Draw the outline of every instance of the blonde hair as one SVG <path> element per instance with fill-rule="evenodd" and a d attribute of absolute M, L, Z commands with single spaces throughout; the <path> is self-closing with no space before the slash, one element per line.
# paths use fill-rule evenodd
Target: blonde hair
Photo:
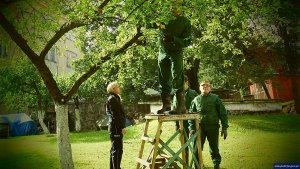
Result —
<path fill-rule="evenodd" d="M 203 84 L 209 84 L 209 86 L 211 86 L 210 81 L 206 80 L 202 80 L 204 81 L 201 81 L 200 85 Z"/>
<path fill-rule="evenodd" d="M 119 87 L 119 84 L 116 82 L 112 82 L 108 84 L 107 88 L 107 92 L 110 93 L 114 93 L 114 89 L 117 87 Z"/>

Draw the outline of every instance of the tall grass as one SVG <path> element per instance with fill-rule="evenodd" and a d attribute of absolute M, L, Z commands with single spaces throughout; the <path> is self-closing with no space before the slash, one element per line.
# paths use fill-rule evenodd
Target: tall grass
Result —
<path fill-rule="evenodd" d="M 234 169 L 244 168 L 249 169 L 255 168 L 260 169 L 264 169 L 273 168 L 273 162 L 300 162 L 300 115 L 272 114 L 274 115 L 251 115 L 229 116 L 229 122 L 228 137 L 225 141 L 220 137 L 220 150 L 222 157 L 222 161 L 221 168 Z M 0 139 L 0 169 L 48 169 L 59 168 L 59 162 L 56 144 L 56 135 L 38 135 L 34 136 L 14 137 L 6 139 Z M 109 169 L 109 158 L 110 142 L 107 131 L 90 131 L 92 132 L 70 133 L 70 138 L 72 146 L 73 160 L 77 169 Z M 122 169 L 134 169 L 136 165 L 135 159 L 138 155 L 141 141 L 140 137 L 143 131 L 144 124 L 128 127 L 127 132 L 124 138 L 124 151 L 122 165 Z M 169 122 L 164 124 L 162 134 L 162 138 L 165 142 L 175 131 L 174 122 Z M 208 150 L 208 144 L 206 143 L 203 150 L 204 162 L 206 168 L 212 168 L 212 164 Z M 154 121 L 150 123 L 149 135 L 154 136 L 157 125 Z M 177 138 L 171 146 L 176 150 L 180 144 Z M 145 147 L 144 158 L 150 151 L 150 144 Z"/>

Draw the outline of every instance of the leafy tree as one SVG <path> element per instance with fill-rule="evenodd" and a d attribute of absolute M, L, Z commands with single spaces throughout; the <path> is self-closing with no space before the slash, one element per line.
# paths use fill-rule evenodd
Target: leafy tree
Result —
<path fill-rule="evenodd" d="M 141 23 L 145 12 L 152 13 L 154 9 L 161 8 L 156 14 L 157 15 L 153 20 L 161 22 L 166 22 L 172 17 L 169 11 L 171 2 L 157 1 L 129 1 L 105 0 L 101 2 L 89 1 L 67 1 L 51 1 L 51 4 L 44 1 L 18 1 L 9 5 L 5 5 L 0 12 L 0 22 L 5 36 L 9 36 L 26 55 L 37 69 L 53 100 L 55 107 L 57 122 L 57 140 L 59 153 L 61 164 L 61 168 L 74 168 L 72 157 L 71 146 L 69 141 L 68 132 L 69 132 L 67 118 L 67 103 L 76 92 L 82 83 L 92 76 L 97 70 L 101 69 L 103 64 L 109 60 L 126 52 L 127 49 L 137 42 L 142 35 L 141 28 Z M 66 92 L 61 90 L 44 61 L 45 56 L 54 44 L 61 39 L 63 35 L 69 31 L 81 27 L 87 35 L 91 35 L 91 40 L 86 41 L 90 46 L 86 47 L 88 54 L 80 61 L 87 63 L 80 66 L 81 73 L 75 75 L 77 80 Z M 90 50 L 93 45 L 97 45 L 97 50 Z"/>
<path fill-rule="evenodd" d="M 2 88 L 0 88 L 0 92 L 2 93 L 1 100 L 3 100 L 5 105 L 9 107 L 11 111 L 17 109 L 21 111 L 27 111 L 28 107 L 37 107 L 38 111 L 37 116 L 40 124 L 45 134 L 50 132 L 49 131 L 43 120 L 44 120 L 45 108 L 48 102 L 50 97 L 43 85 L 42 81 L 33 65 L 29 64 L 28 58 L 15 56 L 10 59 L 2 59 L 0 70 L 0 79 Z"/>
<path fill-rule="evenodd" d="M 273 20 L 276 25 L 278 29 L 278 33 L 281 38 L 281 40 L 278 45 L 279 49 L 281 49 L 283 57 L 285 58 L 287 69 L 284 71 L 291 74 L 292 82 L 292 90 L 294 97 L 296 112 L 299 113 L 300 111 L 300 86 L 299 81 L 296 75 L 300 75 L 300 52 L 299 48 L 300 32 L 300 27 L 299 23 L 300 19 L 300 5 L 299 1 L 291 0 L 285 1 L 281 0 L 276 2 L 280 4 L 277 12 L 281 20 Z"/>
<path fill-rule="evenodd" d="M 2 26 L 1 37 L 12 40 L 27 56 L 38 71 L 54 103 L 57 117 L 57 135 L 61 168 L 74 168 L 70 143 L 68 138 L 67 103 L 83 84 L 82 90 L 106 86 L 109 81 L 119 79 L 125 88 L 125 93 L 131 94 L 131 90 L 144 88 L 155 84 L 155 57 L 157 49 L 154 45 L 158 31 L 145 29 L 144 25 L 151 24 L 163 25 L 174 18 L 169 11 L 174 1 L 138 0 L 106 0 L 100 1 L 79 0 L 73 1 L 65 0 L 61 1 L 55 0 L 48 4 L 48 1 L 12 1 L 8 4 L 1 4 L 0 17 L 0 25 Z M 211 66 L 211 70 L 216 69 L 213 73 L 220 72 L 227 75 L 232 75 L 228 69 L 245 72 L 258 60 L 252 59 L 247 50 L 253 46 L 252 42 L 259 42 L 258 44 L 266 49 L 272 44 L 278 43 L 281 39 L 271 27 L 264 25 L 281 17 L 277 12 L 279 8 L 290 10 L 278 1 L 263 0 L 249 1 L 244 0 L 240 1 L 234 0 L 217 1 L 211 0 L 204 1 L 192 0 L 188 3 L 178 0 L 184 14 L 189 17 L 195 29 L 193 45 L 187 50 L 186 67 L 198 69 L 199 60 L 205 64 L 206 58 L 209 63 L 216 63 L 219 67 Z M 60 87 L 45 63 L 44 58 L 53 45 L 62 39 L 63 35 L 69 31 L 77 29 L 79 40 L 85 55 L 77 61 L 76 68 L 77 72 L 71 77 L 73 82 L 64 87 Z M 291 44 L 287 39 L 284 44 Z M 137 99 L 132 94 L 132 100 Z M 97 71 L 104 73 L 97 75 Z M 93 78 L 96 80 L 86 81 Z M 224 81 L 220 84 L 229 83 Z M 293 23 L 291 22 L 279 22 L 283 23 Z"/>

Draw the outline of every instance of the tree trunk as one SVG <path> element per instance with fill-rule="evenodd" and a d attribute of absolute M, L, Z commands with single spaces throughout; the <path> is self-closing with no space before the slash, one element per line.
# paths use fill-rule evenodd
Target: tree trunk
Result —
<path fill-rule="evenodd" d="M 289 69 L 288 74 L 289 72 L 292 76 L 291 75 L 292 85 L 292 90 L 295 103 L 295 108 L 297 113 L 300 114 L 300 96 L 299 91 L 300 93 L 299 85 L 297 82 L 297 76 L 299 73 L 298 69 L 299 65 L 298 66 L 299 59 L 298 61 L 299 55 L 295 49 L 295 48 L 293 40 L 294 37 L 292 32 L 288 33 L 288 26 L 285 25 L 280 27 L 280 32 L 284 42 L 284 55 L 286 59 L 287 64 Z"/>
<path fill-rule="evenodd" d="M 192 67 L 188 70 L 186 70 L 186 75 L 188 76 L 189 80 L 189 82 L 190 88 L 198 92 L 199 94 L 200 92 L 199 87 L 198 74 L 200 62 L 200 59 L 195 59 L 193 62 Z"/>
<path fill-rule="evenodd" d="M 81 120 L 80 115 L 79 102 L 79 98 L 77 95 L 74 99 L 75 107 L 75 129 L 77 132 L 81 131 Z"/>
<path fill-rule="evenodd" d="M 39 124 L 40 124 L 42 128 L 44 133 L 49 134 L 50 133 L 48 128 L 44 122 L 44 118 L 45 112 L 46 111 L 38 110 L 38 116 Z"/>
<path fill-rule="evenodd" d="M 35 88 L 38 95 L 38 116 L 39 124 L 40 124 L 42 128 L 44 133 L 48 134 L 50 133 L 48 128 L 44 122 L 45 111 L 43 111 L 42 104 L 42 96 L 39 91 L 37 87 Z"/>
<path fill-rule="evenodd" d="M 243 101 L 244 98 L 244 93 L 243 88 L 240 88 L 239 90 L 240 96 Z"/>
<path fill-rule="evenodd" d="M 81 122 L 80 113 L 80 109 L 79 108 L 75 108 L 75 128 L 77 132 L 80 132 L 81 130 Z"/>
<path fill-rule="evenodd" d="M 56 120 L 57 126 L 57 142 L 59 155 L 60 161 L 60 165 L 62 169 L 74 169 L 74 166 L 72 156 L 72 151 L 70 142 L 69 137 L 68 115 L 68 106 L 67 104 L 63 104 L 55 103 Z"/>
<path fill-rule="evenodd" d="M 268 89 L 265 83 L 263 82 L 261 83 L 266 95 L 268 99 L 271 99 L 271 97 L 269 93 Z"/>

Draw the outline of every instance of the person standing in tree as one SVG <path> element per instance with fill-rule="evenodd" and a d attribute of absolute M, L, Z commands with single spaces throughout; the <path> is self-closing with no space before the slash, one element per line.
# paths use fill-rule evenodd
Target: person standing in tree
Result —
<path fill-rule="evenodd" d="M 106 103 L 106 113 L 108 116 L 108 129 L 110 136 L 111 143 L 110 158 L 110 169 L 121 169 L 121 163 L 123 151 L 123 137 L 126 133 L 125 122 L 125 114 L 124 109 L 122 105 L 120 96 L 121 92 L 121 89 L 117 82 L 111 82 L 107 87 L 107 91 L 109 95 L 109 96 Z"/>
<path fill-rule="evenodd" d="M 222 128 L 221 132 L 221 136 L 224 136 L 224 141 L 227 137 L 227 128 L 229 127 L 228 122 L 228 117 L 227 112 L 219 96 L 214 94 L 210 93 L 211 89 L 210 81 L 203 81 L 200 85 L 201 94 L 194 98 L 191 104 L 189 111 L 191 113 L 198 113 L 200 116 L 201 136 L 201 140 L 202 150 L 206 139 L 207 138 L 209 145 L 209 149 L 213 163 L 214 163 L 214 169 L 218 169 L 221 162 L 221 156 L 219 152 L 219 127 L 220 129 L 219 121 L 221 121 Z M 195 133 L 195 123 L 193 120 L 189 120 L 189 127 L 191 135 Z M 198 153 L 196 150 L 196 156 L 198 160 Z"/>
<path fill-rule="evenodd" d="M 189 20 L 180 14 L 179 6 L 173 5 L 171 10 L 173 15 L 175 19 L 169 21 L 167 25 L 160 25 L 159 42 L 158 68 L 159 83 L 161 86 L 161 98 L 163 105 L 161 109 L 157 111 L 157 114 L 169 113 L 170 114 L 181 114 L 186 112 L 186 108 L 184 98 L 184 77 L 183 54 L 183 49 L 189 45 L 191 41 L 191 24 Z M 175 93 L 176 98 L 177 102 L 175 109 L 171 110 L 171 96 L 172 88 Z"/>

